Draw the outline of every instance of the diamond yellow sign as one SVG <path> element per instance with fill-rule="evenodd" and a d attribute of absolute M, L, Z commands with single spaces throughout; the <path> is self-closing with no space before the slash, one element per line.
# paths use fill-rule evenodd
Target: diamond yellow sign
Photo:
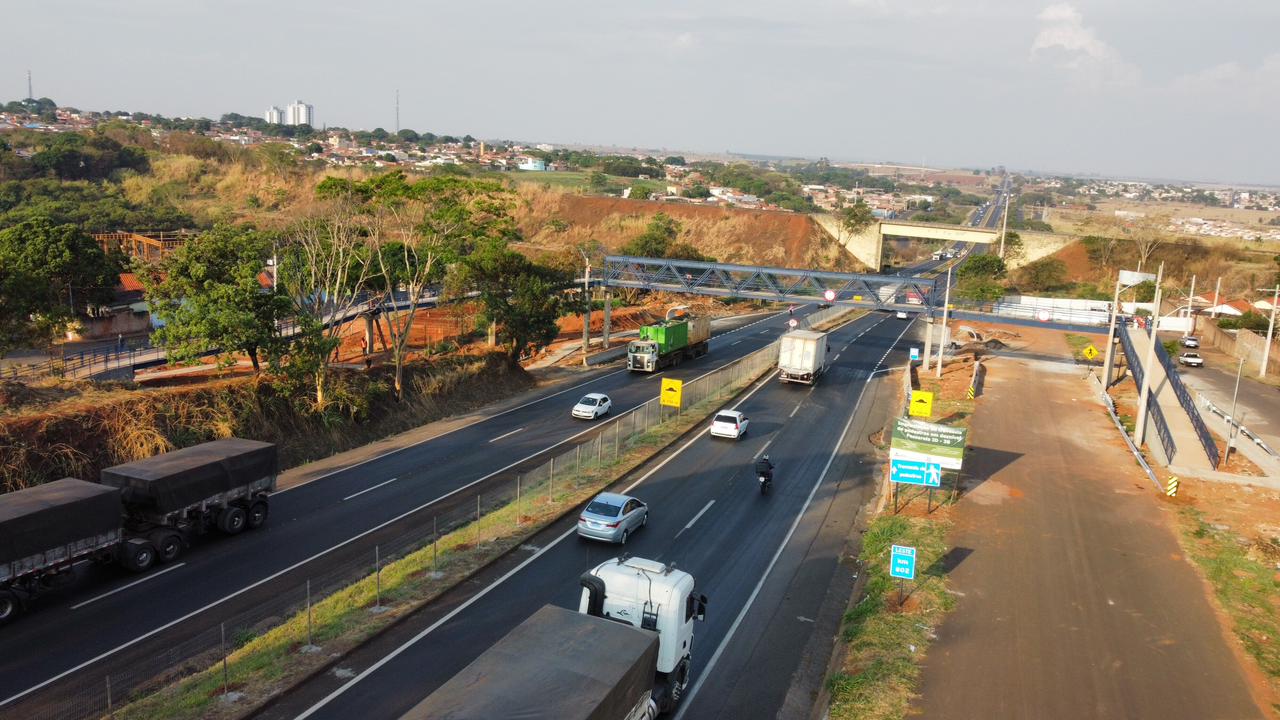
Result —
<path fill-rule="evenodd" d="M 682 380 L 663 378 L 660 397 L 660 405 L 680 408 L 682 397 Z"/>
<path fill-rule="evenodd" d="M 923 417 L 931 417 L 932 413 L 932 405 L 934 397 L 934 393 L 926 391 L 912 391 L 909 412 L 910 416 Z"/>
<path fill-rule="evenodd" d="M 1088 360 L 1093 360 L 1097 358 L 1099 354 L 1098 349 L 1091 344 L 1083 348 L 1082 355 Z"/>

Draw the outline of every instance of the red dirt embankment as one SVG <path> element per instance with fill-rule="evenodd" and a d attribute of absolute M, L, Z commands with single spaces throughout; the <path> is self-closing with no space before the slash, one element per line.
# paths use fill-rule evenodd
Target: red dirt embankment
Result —
<path fill-rule="evenodd" d="M 568 248 L 588 240 L 599 241 L 613 252 L 642 232 L 653 216 L 660 212 L 675 218 L 681 225 L 679 241 L 686 242 L 722 262 L 848 270 L 859 270 L 861 265 L 806 215 L 779 211 L 765 211 L 579 195 L 565 191 L 526 185 L 519 188 L 520 200 L 513 213 L 528 245 L 551 250 Z"/>

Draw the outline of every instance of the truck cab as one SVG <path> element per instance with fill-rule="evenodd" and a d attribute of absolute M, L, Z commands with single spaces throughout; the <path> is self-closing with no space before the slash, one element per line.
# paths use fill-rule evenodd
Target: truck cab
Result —
<path fill-rule="evenodd" d="M 659 712 L 668 712 L 677 705 L 688 684 L 694 635 L 692 623 L 704 619 L 707 599 L 696 592 L 694 580 L 690 574 L 651 560 L 623 556 L 601 564 L 581 577 L 582 590 L 579 606 L 579 612 L 628 624 L 638 629 L 657 632 L 659 639 L 653 698 Z"/>
<path fill-rule="evenodd" d="M 627 365 L 629 369 L 650 372 L 656 369 L 659 359 L 659 348 L 657 342 L 636 340 L 629 343 L 627 353 Z"/>

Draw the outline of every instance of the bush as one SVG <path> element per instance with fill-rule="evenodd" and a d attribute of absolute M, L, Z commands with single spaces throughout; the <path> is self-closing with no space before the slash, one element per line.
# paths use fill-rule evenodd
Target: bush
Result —
<path fill-rule="evenodd" d="M 1249 311 L 1240 316 L 1221 317 L 1218 321 L 1219 328 L 1226 329 L 1244 329 L 1256 332 L 1266 332 L 1269 326 L 1269 317 L 1260 313 Z"/>
<path fill-rule="evenodd" d="M 1048 291 L 1066 284 L 1067 266 L 1062 260 L 1050 257 L 1036 261 L 1022 268 L 1020 272 L 1020 284 L 1033 291 Z"/>
<path fill-rule="evenodd" d="M 959 268 L 958 274 L 961 279 L 970 278 L 982 278 L 986 279 L 1004 277 L 1006 273 L 1006 266 L 1003 260 L 998 256 L 985 254 L 972 257 Z"/>

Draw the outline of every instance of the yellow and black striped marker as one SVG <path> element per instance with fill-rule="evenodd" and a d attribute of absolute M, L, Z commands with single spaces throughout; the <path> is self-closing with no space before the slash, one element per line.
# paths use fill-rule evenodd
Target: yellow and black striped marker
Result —
<path fill-rule="evenodd" d="M 1170 497 L 1175 497 L 1177 493 L 1179 485 L 1179 479 L 1175 476 L 1171 476 L 1166 485 L 1166 495 Z"/>

